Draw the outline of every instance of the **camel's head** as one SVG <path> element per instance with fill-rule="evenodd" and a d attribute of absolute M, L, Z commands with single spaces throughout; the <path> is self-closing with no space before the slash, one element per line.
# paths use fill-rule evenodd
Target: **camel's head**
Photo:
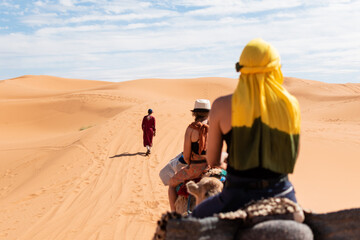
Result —
<path fill-rule="evenodd" d="M 196 200 L 196 205 L 200 204 L 203 201 L 209 197 L 217 194 L 221 192 L 223 188 L 223 183 L 218 179 L 214 177 L 203 177 L 197 184 L 193 181 L 189 181 L 186 185 L 187 189 L 188 192 L 194 196 L 195 196 Z"/>

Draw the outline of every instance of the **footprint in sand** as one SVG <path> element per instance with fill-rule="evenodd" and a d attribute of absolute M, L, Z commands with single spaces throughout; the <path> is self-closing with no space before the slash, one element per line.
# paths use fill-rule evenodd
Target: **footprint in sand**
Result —
<path fill-rule="evenodd" d="M 157 201 L 145 201 L 144 203 L 146 207 L 153 209 L 157 208 L 159 206 L 159 202 Z"/>
<path fill-rule="evenodd" d="M 39 190 L 41 191 L 38 191 L 29 195 L 31 198 L 36 197 L 42 195 L 40 194 L 44 192 L 44 190 Z"/>
<path fill-rule="evenodd" d="M 8 233 L 0 233 L 0 237 L 7 237 L 8 235 Z"/>
<path fill-rule="evenodd" d="M 155 153 L 155 155 L 153 163 L 155 163 L 157 166 L 160 162 L 160 161 L 157 155 Z"/>
<path fill-rule="evenodd" d="M 170 202 L 167 201 L 169 200 L 161 199 L 157 201 L 162 205 L 166 205 Z"/>

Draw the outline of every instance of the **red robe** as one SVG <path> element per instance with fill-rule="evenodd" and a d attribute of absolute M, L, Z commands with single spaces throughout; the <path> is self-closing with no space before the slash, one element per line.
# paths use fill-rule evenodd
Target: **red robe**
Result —
<path fill-rule="evenodd" d="M 145 145 L 152 146 L 152 142 L 154 134 L 156 130 L 155 125 L 155 119 L 154 117 L 150 115 L 145 115 L 142 122 L 143 138 L 143 144 L 145 148 L 147 146 Z"/>

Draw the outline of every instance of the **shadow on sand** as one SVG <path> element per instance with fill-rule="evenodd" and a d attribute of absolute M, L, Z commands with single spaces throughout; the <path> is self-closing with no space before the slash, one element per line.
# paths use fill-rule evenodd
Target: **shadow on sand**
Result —
<path fill-rule="evenodd" d="M 112 156 L 113 157 L 109 157 L 112 158 L 123 157 L 134 156 L 138 155 L 142 156 L 146 156 L 146 153 L 144 152 L 130 153 L 127 152 L 120 154 Z"/>

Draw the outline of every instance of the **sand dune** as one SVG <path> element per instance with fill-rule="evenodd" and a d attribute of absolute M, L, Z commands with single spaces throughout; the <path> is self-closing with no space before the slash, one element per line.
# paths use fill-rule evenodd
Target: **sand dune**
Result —
<path fill-rule="evenodd" d="M 167 190 L 162 184 L 157 174 L 166 162 L 181 151 L 184 131 L 187 125 L 192 119 L 190 111 L 196 98 L 207 98 L 212 101 L 219 96 L 232 93 L 238 80 L 225 78 L 173 79 L 144 79 L 118 83 L 58 78 L 47 76 L 25 76 L 18 78 L 0 81 L 0 239 L 150 239 L 155 230 L 156 222 L 162 213 L 168 210 Z M 329 84 L 307 80 L 286 78 L 285 85 L 299 99 L 302 113 L 302 131 L 300 155 L 295 171 L 291 178 L 296 188 L 299 201 L 302 206 L 318 212 L 323 212 L 359 206 L 360 194 L 357 190 L 360 149 L 360 84 Z M 145 157 L 140 123 L 148 108 L 152 108 L 157 121 L 157 135 L 154 140 L 154 148 L 151 157 Z"/>

